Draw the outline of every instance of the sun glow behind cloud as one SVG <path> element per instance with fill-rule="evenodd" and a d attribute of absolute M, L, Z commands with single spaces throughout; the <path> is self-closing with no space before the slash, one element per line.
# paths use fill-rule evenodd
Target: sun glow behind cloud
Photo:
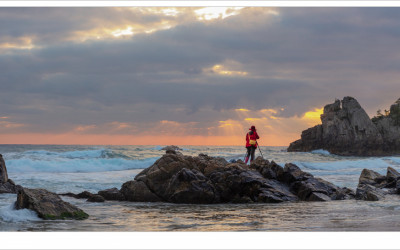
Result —
<path fill-rule="evenodd" d="M 211 21 L 209 20 L 218 19 L 224 19 L 230 16 L 237 15 L 243 7 L 206 7 L 196 10 L 195 11 L 196 17 L 200 20 Z"/>

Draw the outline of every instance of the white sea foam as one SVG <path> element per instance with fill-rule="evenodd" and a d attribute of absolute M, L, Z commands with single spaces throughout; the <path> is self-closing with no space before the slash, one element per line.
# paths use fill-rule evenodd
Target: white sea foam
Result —
<path fill-rule="evenodd" d="M 119 158 L 107 159 L 102 158 L 84 159 L 65 159 L 55 157 L 51 160 L 43 159 L 35 159 L 27 158 L 7 160 L 7 166 L 9 173 L 18 172 L 58 172 L 62 173 L 85 172 L 98 172 L 113 171 L 135 169 L 143 169 L 152 165 L 159 157 L 154 157 L 141 160 L 128 160 Z"/>
<path fill-rule="evenodd" d="M 319 150 L 315 150 L 311 151 L 311 153 L 318 154 L 327 155 L 331 155 L 331 153 L 329 151 L 321 149 L 317 149 Z"/>
<path fill-rule="evenodd" d="M 28 209 L 24 209 L 18 210 L 14 209 L 14 205 L 12 204 L 0 208 L 0 217 L 3 221 L 8 222 L 13 222 L 32 221 L 36 221 L 41 220 L 34 211 Z"/>
<path fill-rule="evenodd" d="M 385 158 L 364 158 L 366 159 L 350 160 L 333 161 L 325 162 L 292 162 L 305 170 L 319 170 L 330 171 L 333 173 L 342 174 L 346 173 L 351 174 L 357 173 L 359 174 L 364 168 L 373 170 L 378 172 L 382 174 L 386 174 L 386 170 L 388 166 L 394 167 L 395 169 L 399 169 L 399 166 L 396 164 L 392 164 Z"/>

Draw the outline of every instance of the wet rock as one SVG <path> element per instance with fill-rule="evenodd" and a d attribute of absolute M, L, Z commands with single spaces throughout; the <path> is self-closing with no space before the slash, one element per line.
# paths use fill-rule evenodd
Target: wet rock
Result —
<path fill-rule="evenodd" d="M 400 125 L 395 122 L 396 117 L 394 113 L 376 120 L 371 120 L 365 111 L 355 99 L 351 97 L 344 97 L 342 101 L 336 100 L 333 104 L 329 104 L 324 107 L 324 111 L 321 117 L 321 124 L 308 129 L 302 132 L 301 139 L 291 143 L 288 148 L 288 152 L 299 151 L 303 152 L 321 149 L 327 150 L 331 153 L 339 155 L 378 156 L 400 154 Z"/>
<path fill-rule="evenodd" d="M 1 154 L 0 155 L 0 183 L 6 183 L 8 180 L 8 175 L 6 165 L 4 160 Z"/>
<path fill-rule="evenodd" d="M 374 171 L 367 169 L 363 169 L 363 170 L 359 178 L 359 184 L 368 184 L 373 186 L 377 186 L 383 182 L 386 181 L 386 177 Z"/>
<path fill-rule="evenodd" d="M 95 194 L 94 194 L 86 200 L 89 202 L 104 202 L 105 200 L 102 196 Z"/>
<path fill-rule="evenodd" d="M 368 184 L 359 184 L 356 191 L 356 198 L 357 200 L 376 201 L 383 199 L 387 193 L 383 190 L 381 189 Z"/>
<path fill-rule="evenodd" d="M 396 181 L 400 179 L 400 173 L 396 171 L 396 170 L 391 167 L 388 167 L 387 169 L 387 173 L 386 178 L 388 182 L 398 182 Z"/>
<path fill-rule="evenodd" d="M 336 192 L 336 198 L 333 200 L 346 200 L 355 199 L 356 194 L 353 190 L 346 187 L 345 187 L 338 189 Z"/>
<path fill-rule="evenodd" d="M 215 192 L 215 188 L 211 182 L 199 171 L 195 169 L 191 170 L 184 168 L 171 178 L 171 179 L 167 188 L 167 200 L 177 203 L 190 203 L 194 204 L 199 203 L 214 203 L 219 201 L 219 197 Z"/>
<path fill-rule="evenodd" d="M 307 201 L 328 201 L 333 200 L 330 197 L 323 193 L 316 192 L 312 192 L 308 197 Z"/>
<path fill-rule="evenodd" d="M 295 164 L 289 163 L 284 165 L 283 171 L 281 171 L 277 172 L 277 177 L 279 180 L 289 184 L 290 183 L 292 183 L 306 180 L 313 177 L 310 173 L 304 172 L 297 166 Z"/>
<path fill-rule="evenodd" d="M 248 166 L 239 160 L 234 163 L 229 163 L 225 159 L 201 154 L 195 157 L 169 153 L 163 156 L 152 165 L 137 175 L 134 180 L 124 183 L 120 191 L 128 201 L 161 201 L 179 203 L 197 203 L 260 202 L 272 203 L 301 200 L 312 201 L 321 201 L 352 198 L 347 191 L 321 179 L 315 178 L 310 174 L 302 171 L 295 164 L 287 164 L 282 168 L 274 162 L 270 162 L 259 157 Z"/>
<path fill-rule="evenodd" d="M 146 185 L 143 181 L 139 181 L 135 180 L 133 181 L 129 181 L 123 184 L 120 192 L 124 195 L 124 199 L 128 201 L 141 202 L 154 202 L 163 201 L 163 200 L 151 191 Z"/>
<path fill-rule="evenodd" d="M 10 179 L 8 179 L 8 175 L 6 165 L 4 160 L 1 154 L 0 155 L 0 194 L 3 193 L 14 193 L 16 194 L 22 187 L 19 185 L 15 185 L 14 181 L 13 181 Z"/>
<path fill-rule="evenodd" d="M 30 209 L 36 212 L 40 218 L 45 219 L 51 220 L 58 219 L 74 219 L 79 220 L 86 219 L 90 216 L 80 209 L 64 201 L 56 194 L 48 191 L 44 189 L 34 189 L 22 188 L 18 193 L 17 200 L 15 204 L 15 209 Z"/>
<path fill-rule="evenodd" d="M 270 162 L 266 160 L 259 156 L 251 163 L 250 168 L 255 169 L 261 173 L 263 177 L 267 178 L 268 179 L 278 179 L 278 176 L 281 176 L 283 172 L 283 168 L 274 162 L 275 161 Z"/>
<path fill-rule="evenodd" d="M 114 200 L 121 201 L 125 200 L 125 196 L 116 188 L 112 188 L 110 189 L 102 190 L 98 192 L 98 195 L 102 196 L 105 200 Z"/>
<path fill-rule="evenodd" d="M 78 199 L 80 199 L 76 196 L 78 195 L 71 192 L 66 192 L 68 193 L 60 193 L 57 195 L 62 196 L 66 196 Z"/>
<path fill-rule="evenodd" d="M 88 199 L 92 197 L 93 197 L 94 193 L 93 195 L 92 193 L 87 191 L 84 191 L 76 195 L 76 198 L 81 199 Z"/>

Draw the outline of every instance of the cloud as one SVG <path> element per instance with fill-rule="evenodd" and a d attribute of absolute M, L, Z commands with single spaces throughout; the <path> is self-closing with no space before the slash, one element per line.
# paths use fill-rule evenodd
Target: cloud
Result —
<path fill-rule="evenodd" d="M 398 98 L 399 58 L 398 45 L 400 41 L 398 8 L 253 8 L 208 10 L 197 8 L 0 8 L 0 102 L 2 113 L 12 117 L 14 124 L 26 124 L 8 130 L 40 133 L 74 131 L 81 133 L 139 134 L 163 131 L 178 134 L 208 135 L 240 133 L 240 129 L 246 130 L 247 122 L 256 122 L 272 133 L 273 129 L 292 135 L 316 122 L 309 117 L 326 104 L 348 95 L 356 97 L 369 114 L 374 114 L 376 109 L 387 107 Z M 294 130 L 291 126 L 301 126 Z"/>

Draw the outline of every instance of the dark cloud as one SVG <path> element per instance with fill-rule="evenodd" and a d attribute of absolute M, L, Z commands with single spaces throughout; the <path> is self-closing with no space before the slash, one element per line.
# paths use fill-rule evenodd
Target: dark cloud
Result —
<path fill-rule="evenodd" d="M 4 53 L 0 57 L 0 104 L 2 108 L 0 115 L 13 115 L 14 122 L 30 125 L 14 129 L 41 132 L 49 131 L 60 132 L 72 129 L 79 125 L 107 124 L 115 121 L 142 125 L 168 120 L 185 123 L 198 122 L 199 131 L 211 123 L 232 118 L 235 108 L 246 108 L 252 110 L 272 108 L 286 108 L 278 115 L 286 117 L 298 115 L 347 95 L 355 96 L 372 114 L 376 109 L 387 107 L 398 98 L 399 57 L 400 31 L 400 11 L 396 8 L 283 8 L 276 10 L 280 15 L 271 14 L 271 8 L 250 8 L 242 10 L 241 14 L 224 19 L 210 22 L 198 22 L 190 15 L 171 17 L 119 8 L 0 8 L 0 44 L 21 37 L 32 37 L 34 43 L 40 47 L 30 50 L 3 49 Z M 100 27 L 113 29 L 120 24 L 152 25 L 168 19 L 174 20 L 179 24 L 173 28 L 148 34 L 139 34 L 129 38 L 76 41 L 78 31 L 89 31 Z M 235 62 L 239 70 L 249 72 L 244 76 L 224 76 L 210 70 L 216 64 L 227 65 L 229 71 L 229 62 Z"/>

